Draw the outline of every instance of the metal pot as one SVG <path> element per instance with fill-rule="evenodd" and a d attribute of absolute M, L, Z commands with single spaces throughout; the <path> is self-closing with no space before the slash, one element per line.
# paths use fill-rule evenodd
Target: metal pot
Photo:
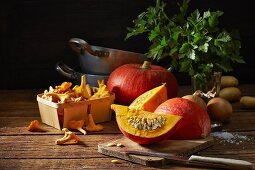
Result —
<path fill-rule="evenodd" d="M 146 61 L 146 57 L 144 54 L 126 51 L 108 48 L 96 46 L 89 45 L 87 42 L 81 39 L 77 38 L 73 38 L 69 40 L 69 44 L 72 49 L 79 54 L 79 62 L 82 72 L 87 74 L 100 75 L 108 75 L 116 68 L 124 64 L 133 63 L 142 63 L 145 59 Z"/>
<path fill-rule="evenodd" d="M 58 73 L 59 73 L 65 77 L 75 82 L 77 85 L 80 84 L 81 80 L 81 76 L 84 75 L 86 76 L 86 81 L 89 85 L 94 87 L 98 87 L 98 80 L 104 80 L 105 82 L 106 83 L 108 79 L 109 75 L 103 75 L 87 74 L 78 72 L 72 69 L 65 64 L 61 62 L 58 62 L 56 65 L 56 69 Z"/>

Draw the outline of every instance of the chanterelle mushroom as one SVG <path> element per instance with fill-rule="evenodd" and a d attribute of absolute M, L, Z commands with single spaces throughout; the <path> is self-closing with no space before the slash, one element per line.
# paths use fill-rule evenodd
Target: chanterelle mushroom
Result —
<path fill-rule="evenodd" d="M 57 139 L 55 143 L 59 145 L 64 144 L 68 142 L 70 144 L 75 144 L 79 142 L 80 140 L 80 138 L 79 137 L 75 135 L 76 134 L 70 131 L 66 128 L 64 128 L 61 130 L 65 132 L 64 137 L 63 137 L 59 139 Z"/>
<path fill-rule="evenodd" d="M 84 120 L 70 120 L 68 123 L 68 128 L 75 129 L 79 130 L 79 131 L 85 135 L 88 133 L 83 129 L 82 128 L 83 124 L 84 126 Z"/>
<path fill-rule="evenodd" d="M 27 128 L 28 131 L 39 131 L 43 132 L 48 131 L 46 129 L 42 128 L 38 120 L 33 120 L 29 125 Z"/>
<path fill-rule="evenodd" d="M 102 131 L 103 130 L 103 126 L 99 124 L 95 124 L 94 122 L 94 118 L 93 120 L 92 114 L 88 114 L 88 124 L 84 129 L 87 131 L 91 132 Z"/>

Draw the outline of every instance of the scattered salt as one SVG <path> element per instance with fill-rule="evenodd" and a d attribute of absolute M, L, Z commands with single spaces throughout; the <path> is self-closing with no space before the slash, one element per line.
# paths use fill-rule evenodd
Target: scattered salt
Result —
<path fill-rule="evenodd" d="M 243 142 L 245 141 L 249 141 L 250 140 L 247 136 L 236 134 L 231 133 L 227 132 L 213 132 L 211 135 L 216 138 L 220 139 L 222 141 L 220 142 L 225 142 L 233 144 L 237 144 L 238 145 Z"/>

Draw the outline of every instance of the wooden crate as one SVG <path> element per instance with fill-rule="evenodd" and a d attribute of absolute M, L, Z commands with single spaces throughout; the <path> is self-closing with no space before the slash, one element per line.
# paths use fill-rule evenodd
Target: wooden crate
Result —
<path fill-rule="evenodd" d="M 112 117 L 112 111 L 110 107 L 113 102 L 114 102 L 115 96 L 114 94 L 111 94 L 111 96 L 97 99 L 94 99 L 76 102 L 62 103 L 55 103 L 42 98 L 40 97 L 44 94 L 38 94 L 37 97 L 38 104 L 41 118 L 41 121 L 46 124 L 61 130 L 61 128 L 72 128 L 70 123 L 74 122 L 79 123 L 86 125 L 86 124 L 88 120 L 88 113 L 92 114 L 93 120 L 94 118 L 95 123 L 99 123 L 103 122 L 110 121 Z"/>

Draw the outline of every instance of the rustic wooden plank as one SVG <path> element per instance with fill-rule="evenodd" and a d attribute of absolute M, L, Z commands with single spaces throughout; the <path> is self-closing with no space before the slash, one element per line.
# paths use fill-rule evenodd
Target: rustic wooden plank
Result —
<path fill-rule="evenodd" d="M 132 163 L 124 160 L 118 159 L 117 160 L 121 163 L 117 164 L 114 164 L 110 161 L 117 158 L 110 157 L 106 157 L 108 158 L 97 158 L 75 159 L 1 159 L 0 164 L 0 166 L 2 170 L 9 169 L 39 169 L 37 170 L 46 169 L 72 169 L 70 170 L 77 169 L 108 169 L 106 170 L 113 169 L 121 169 L 125 170 L 130 169 L 154 170 L 156 170 L 159 168 L 149 167 L 148 167 L 141 165 Z M 162 167 L 162 169 L 183 170 L 193 170 L 193 168 L 180 165 L 167 165 Z M 205 169 L 203 168 L 195 168 L 198 169 Z"/>
<path fill-rule="evenodd" d="M 0 128 L 5 128 L 7 130 L 9 128 L 25 128 L 29 125 L 32 120 L 40 120 L 40 117 L 0 117 Z M 0 133 L 2 134 L 5 132 Z"/>
<path fill-rule="evenodd" d="M 228 131 L 254 131 L 255 129 L 255 121 L 254 116 L 255 118 L 255 112 L 253 111 L 249 111 L 251 112 L 235 112 L 232 114 L 228 123 L 224 123 L 223 126 L 223 130 Z"/>
<path fill-rule="evenodd" d="M 47 159 L 64 158 L 73 158 L 78 159 L 105 157 L 97 152 L 97 147 L 98 143 L 113 139 L 122 136 L 121 134 L 94 135 L 78 135 L 81 140 L 78 145 L 55 145 L 55 141 L 64 136 L 63 135 L 29 135 L 7 136 L 0 136 L 0 147 L 1 149 L 0 154 L 0 158 L 3 159 L 11 158 L 16 159 L 26 158 L 28 159 L 35 158 L 40 159 L 38 158 L 44 159 L 43 158 Z"/>
<path fill-rule="evenodd" d="M 16 108 L 10 109 L 12 108 L 7 106 L 3 106 L 6 108 L 10 108 L 9 110 L 5 109 L 6 110 L 1 110 L 0 113 L 0 117 L 38 117 L 40 116 L 39 111 L 39 109 L 37 108 Z"/>
<path fill-rule="evenodd" d="M 4 116 L 2 117 L 9 116 L 7 117 L 16 116 L 20 116 L 24 117 L 31 116 L 38 116 L 39 114 L 38 104 L 36 100 L 36 95 L 40 92 L 42 92 L 42 90 L 38 89 L 32 89 L 30 90 L 0 90 L 0 117 Z"/>
<path fill-rule="evenodd" d="M 65 146 L 55 145 L 54 141 L 59 138 L 63 136 L 63 134 L 49 135 L 40 134 L 38 135 L 22 135 L 4 136 L 0 136 L 1 140 L 0 141 L 0 145 L 3 151 L 9 150 L 12 148 L 13 151 L 18 150 L 16 151 L 21 151 L 25 148 L 29 151 L 35 147 L 39 149 L 49 149 L 53 147 L 54 149 L 65 148 L 63 147 L 68 148 L 72 147 L 80 149 L 80 146 L 81 146 L 85 145 L 89 147 L 94 147 L 96 150 L 98 143 L 103 143 L 111 140 L 118 139 L 124 135 L 120 134 L 102 134 L 84 135 L 78 134 L 82 141 L 81 145 L 72 145 Z M 226 150 L 230 149 L 233 151 L 239 150 L 248 153 L 252 151 L 249 149 L 255 149 L 255 139 L 254 141 L 255 135 L 255 131 L 251 131 L 253 132 L 237 133 L 233 133 L 232 131 L 232 134 L 237 134 L 248 137 L 246 138 L 248 139 L 236 138 L 236 140 L 232 139 L 230 140 L 232 141 L 227 141 L 223 139 L 215 137 L 214 145 L 212 150 L 224 150 L 223 147 Z M 10 146 L 10 149 L 9 147 L 2 147 L 2 146 L 6 145 Z M 67 148 L 66 151 L 68 150 Z"/>
<path fill-rule="evenodd" d="M 56 159 L 52 160 L 42 159 L 28 159 L 30 160 L 24 159 L 18 159 L 20 160 L 14 159 L 10 159 L 1 161 L 0 166 L 4 169 L 20 169 L 18 168 L 25 169 L 98 169 L 99 166 L 100 168 L 101 169 L 112 169 L 119 168 L 117 169 L 134 168 L 143 168 L 142 166 L 137 165 L 129 163 L 130 162 L 120 160 L 121 164 L 115 164 L 111 163 L 111 158 L 99 159 L 101 158 L 93 159 L 89 159 L 89 158 L 84 161 L 83 159 Z M 152 168 L 144 168 L 146 169 L 154 169 Z"/>
<path fill-rule="evenodd" d="M 26 128 L 32 120 L 40 120 L 39 114 L 38 116 L 34 117 L 0 117 L 0 133 L 5 135 L 18 134 L 32 134 L 26 130 Z M 255 129 L 255 122 L 254 115 L 255 117 L 255 112 L 251 111 L 253 112 L 234 112 L 231 117 L 229 122 L 223 124 L 223 130 L 226 131 L 254 131 Z M 120 133 L 120 132 L 116 123 L 115 119 L 113 117 L 112 121 L 108 122 L 101 123 L 105 128 L 106 129 L 102 132 L 97 132 L 100 133 Z M 43 124 L 45 128 L 49 130 L 48 132 L 45 132 L 45 134 L 57 134 L 61 133 L 60 131 L 47 125 Z"/>
<path fill-rule="evenodd" d="M 0 158 L 8 159 L 11 158 L 15 159 L 28 158 L 63 158 L 79 158 L 98 157 L 102 156 L 97 152 L 97 147 L 99 143 L 103 143 L 111 140 L 118 139 L 124 135 L 120 134 L 102 134 L 98 135 L 94 134 L 95 135 L 77 135 L 81 138 L 81 143 L 74 145 L 56 145 L 55 141 L 64 135 L 28 135 L 6 136 L 0 136 Z M 216 156 L 217 154 L 223 156 L 232 154 L 238 156 L 248 154 L 255 156 L 255 142 L 254 138 L 255 136 L 255 132 L 249 132 L 250 140 L 243 140 L 243 142 L 238 144 L 236 143 L 227 143 L 220 139 L 215 140 L 213 147 L 204 150 L 199 154 L 214 152 Z"/>
<path fill-rule="evenodd" d="M 36 101 L 36 95 L 44 91 L 43 89 L 27 89 L 23 90 L 0 90 L 0 103 L 5 102 L 7 103 L 10 102 L 12 103 L 18 101 Z"/>
<path fill-rule="evenodd" d="M 110 157 L 97 153 L 97 144 L 103 142 L 110 140 L 119 138 L 121 135 L 112 135 L 108 134 L 106 135 L 88 135 L 86 136 L 80 135 L 82 143 L 78 145 L 67 145 L 65 146 L 55 145 L 54 141 L 62 135 L 55 135 L 19 136 L 0 136 L 0 151 L 1 163 L 6 162 L 11 162 L 20 161 L 22 162 L 15 162 L 22 167 L 31 166 L 35 161 L 47 159 L 51 163 L 53 163 L 48 166 L 57 166 L 59 162 L 64 161 L 79 160 L 76 162 L 82 162 L 88 166 L 93 166 L 94 162 L 90 162 L 93 160 L 98 160 L 98 164 L 94 166 L 98 168 L 102 166 L 106 161 L 110 164 L 110 160 L 117 158 Z M 254 142 L 248 141 L 238 145 L 231 144 L 215 143 L 213 147 L 208 148 L 196 154 L 198 155 L 209 156 L 228 158 L 241 159 L 249 161 L 255 164 L 255 147 Z M 121 165 L 126 167 L 126 163 L 131 166 L 140 167 L 132 164 L 130 164 L 122 160 L 120 161 L 124 163 Z M 26 160 L 27 165 L 23 165 L 22 161 Z M 44 162 L 40 165 L 38 162 L 34 165 L 42 166 Z M 249 134 L 255 136 L 255 131 Z M 108 169 L 108 166 L 114 166 L 116 165 L 106 165 Z M 6 165 L 2 167 L 12 167 Z M 64 167 L 62 164 L 58 167 Z M 68 165 L 65 166 L 69 167 Z"/>
<path fill-rule="evenodd" d="M 65 161 L 78 160 L 77 162 L 82 162 L 87 166 L 93 166 L 94 162 L 91 160 L 97 160 L 98 162 L 94 167 L 100 167 L 106 163 L 110 164 L 110 160 L 117 158 L 112 157 L 108 157 L 97 153 L 97 143 L 103 142 L 114 138 L 118 138 L 120 136 L 112 135 L 86 135 L 88 136 L 79 135 L 79 136 L 83 142 L 79 145 L 71 145 L 63 146 L 55 145 L 54 142 L 61 135 L 51 135 L 47 136 L 41 135 L 43 136 L 0 136 L 0 148 L 2 148 L 0 152 L 1 162 L 0 164 L 3 163 L 2 159 L 6 162 L 14 162 L 18 160 L 16 163 L 22 167 L 30 166 L 34 165 L 34 161 L 42 160 L 47 159 L 51 164 L 48 166 L 57 166 L 61 161 Z M 219 157 L 228 158 L 242 159 L 255 163 L 254 156 L 255 158 L 255 148 L 254 142 L 248 142 L 241 145 L 234 146 L 228 145 L 224 145 L 221 143 L 216 144 L 212 147 L 198 153 L 198 155 Z M 119 160 L 124 164 L 120 164 L 125 167 L 128 166 L 141 167 L 129 163 L 125 161 Z M 40 163 L 36 162 L 35 165 L 42 166 L 44 165 L 44 162 Z M 62 164 L 58 167 L 70 167 L 67 165 L 63 166 Z M 22 162 L 26 160 L 27 165 L 24 165 Z M 116 165 L 105 165 L 110 167 Z M 12 167 L 6 165 L 2 167 Z M 79 167 L 81 164 L 77 163 Z"/>
<path fill-rule="evenodd" d="M 0 149 L 1 147 L 0 156 L 1 159 L 0 164 L 1 169 L 12 169 L 12 164 L 23 169 L 34 167 L 38 166 L 40 170 L 43 167 L 49 167 L 50 169 L 56 167 L 64 169 L 67 167 L 71 169 L 78 169 L 84 167 L 80 165 L 87 165 L 88 168 L 101 169 L 108 169 L 112 168 L 125 169 L 130 168 L 138 169 L 147 167 L 142 166 L 121 160 L 122 164 L 115 165 L 110 163 L 110 160 L 115 158 L 109 157 L 102 155 L 97 152 L 97 144 L 100 142 L 104 142 L 122 136 L 117 126 L 115 121 L 102 123 L 106 128 L 104 131 L 96 133 L 88 133 L 90 134 L 85 136 L 77 131 L 76 133 L 82 140 L 80 145 L 59 146 L 54 144 L 55 140 L 63 136 L 62 132 L 46 125 L 42 125 L 49 131 L 44 133 L 40 132 L 30 132 L 25 129 L 31 121 L 36 119 L 40 120 L 38 107 L 35 97 L 39 90 L 0 90 L 0 96 Z M 239 144 L 235 143 L 230 143 L 223 140 L 216 140 L 213 147 L 211 147 L 198 153 L 198 155 L 240 159 L 246 160 L 255 163 L 254 159 L 255 155 L 255 144 L 254 140 L 255 134 L 255 126 L 254 111 L 241 109 L 235 106 L 236 103 L 232 103 L 234 108 L 234 112 L 229 123 L 223 124 L 223 130 L 229 132 L 240 132 L 249 136 L 252 140 L 243 141 Z M 190 86 L 181 87 L 181 95 L 189 94 Z M 253 85 L 242 86 L 247 93 L 245 94 L 253 94 L 248 92 L 253 90 Z M 166 165 L 162 168 L 184 169 L 183 167 Z M 77 163 L 77 166 L 72 164 Z M 40 159 L 44 160 L 42 163 Z"/>
<path fill-rule="evenodd" d="M 43 123 L 41 124 L 43 128 L 44 128 L 49 131 L 45 132 L 29 132 L 27 129 L 27 128 L 31 121 L 35 120 L 39 120 L 40 122 L 40 117 L 0 117 L 0 134 L 3 135 L 36 135 L 40 134 L 40 135 L 44 134 L 45 135 L 58 134 L 62 134 L 62 132 L 61 131 L 57 129 L 47 125 Z M 115 120 L 114 119 L 111 121 L 100 123 L 104 128 L 104 130 L 100 132 L 88 132 L 88 134 L 118 134 L 120 133 L 119 129 Z M 76 130 L 72 130 L 78 134 L 80 134 L 80 132 Z"/>

